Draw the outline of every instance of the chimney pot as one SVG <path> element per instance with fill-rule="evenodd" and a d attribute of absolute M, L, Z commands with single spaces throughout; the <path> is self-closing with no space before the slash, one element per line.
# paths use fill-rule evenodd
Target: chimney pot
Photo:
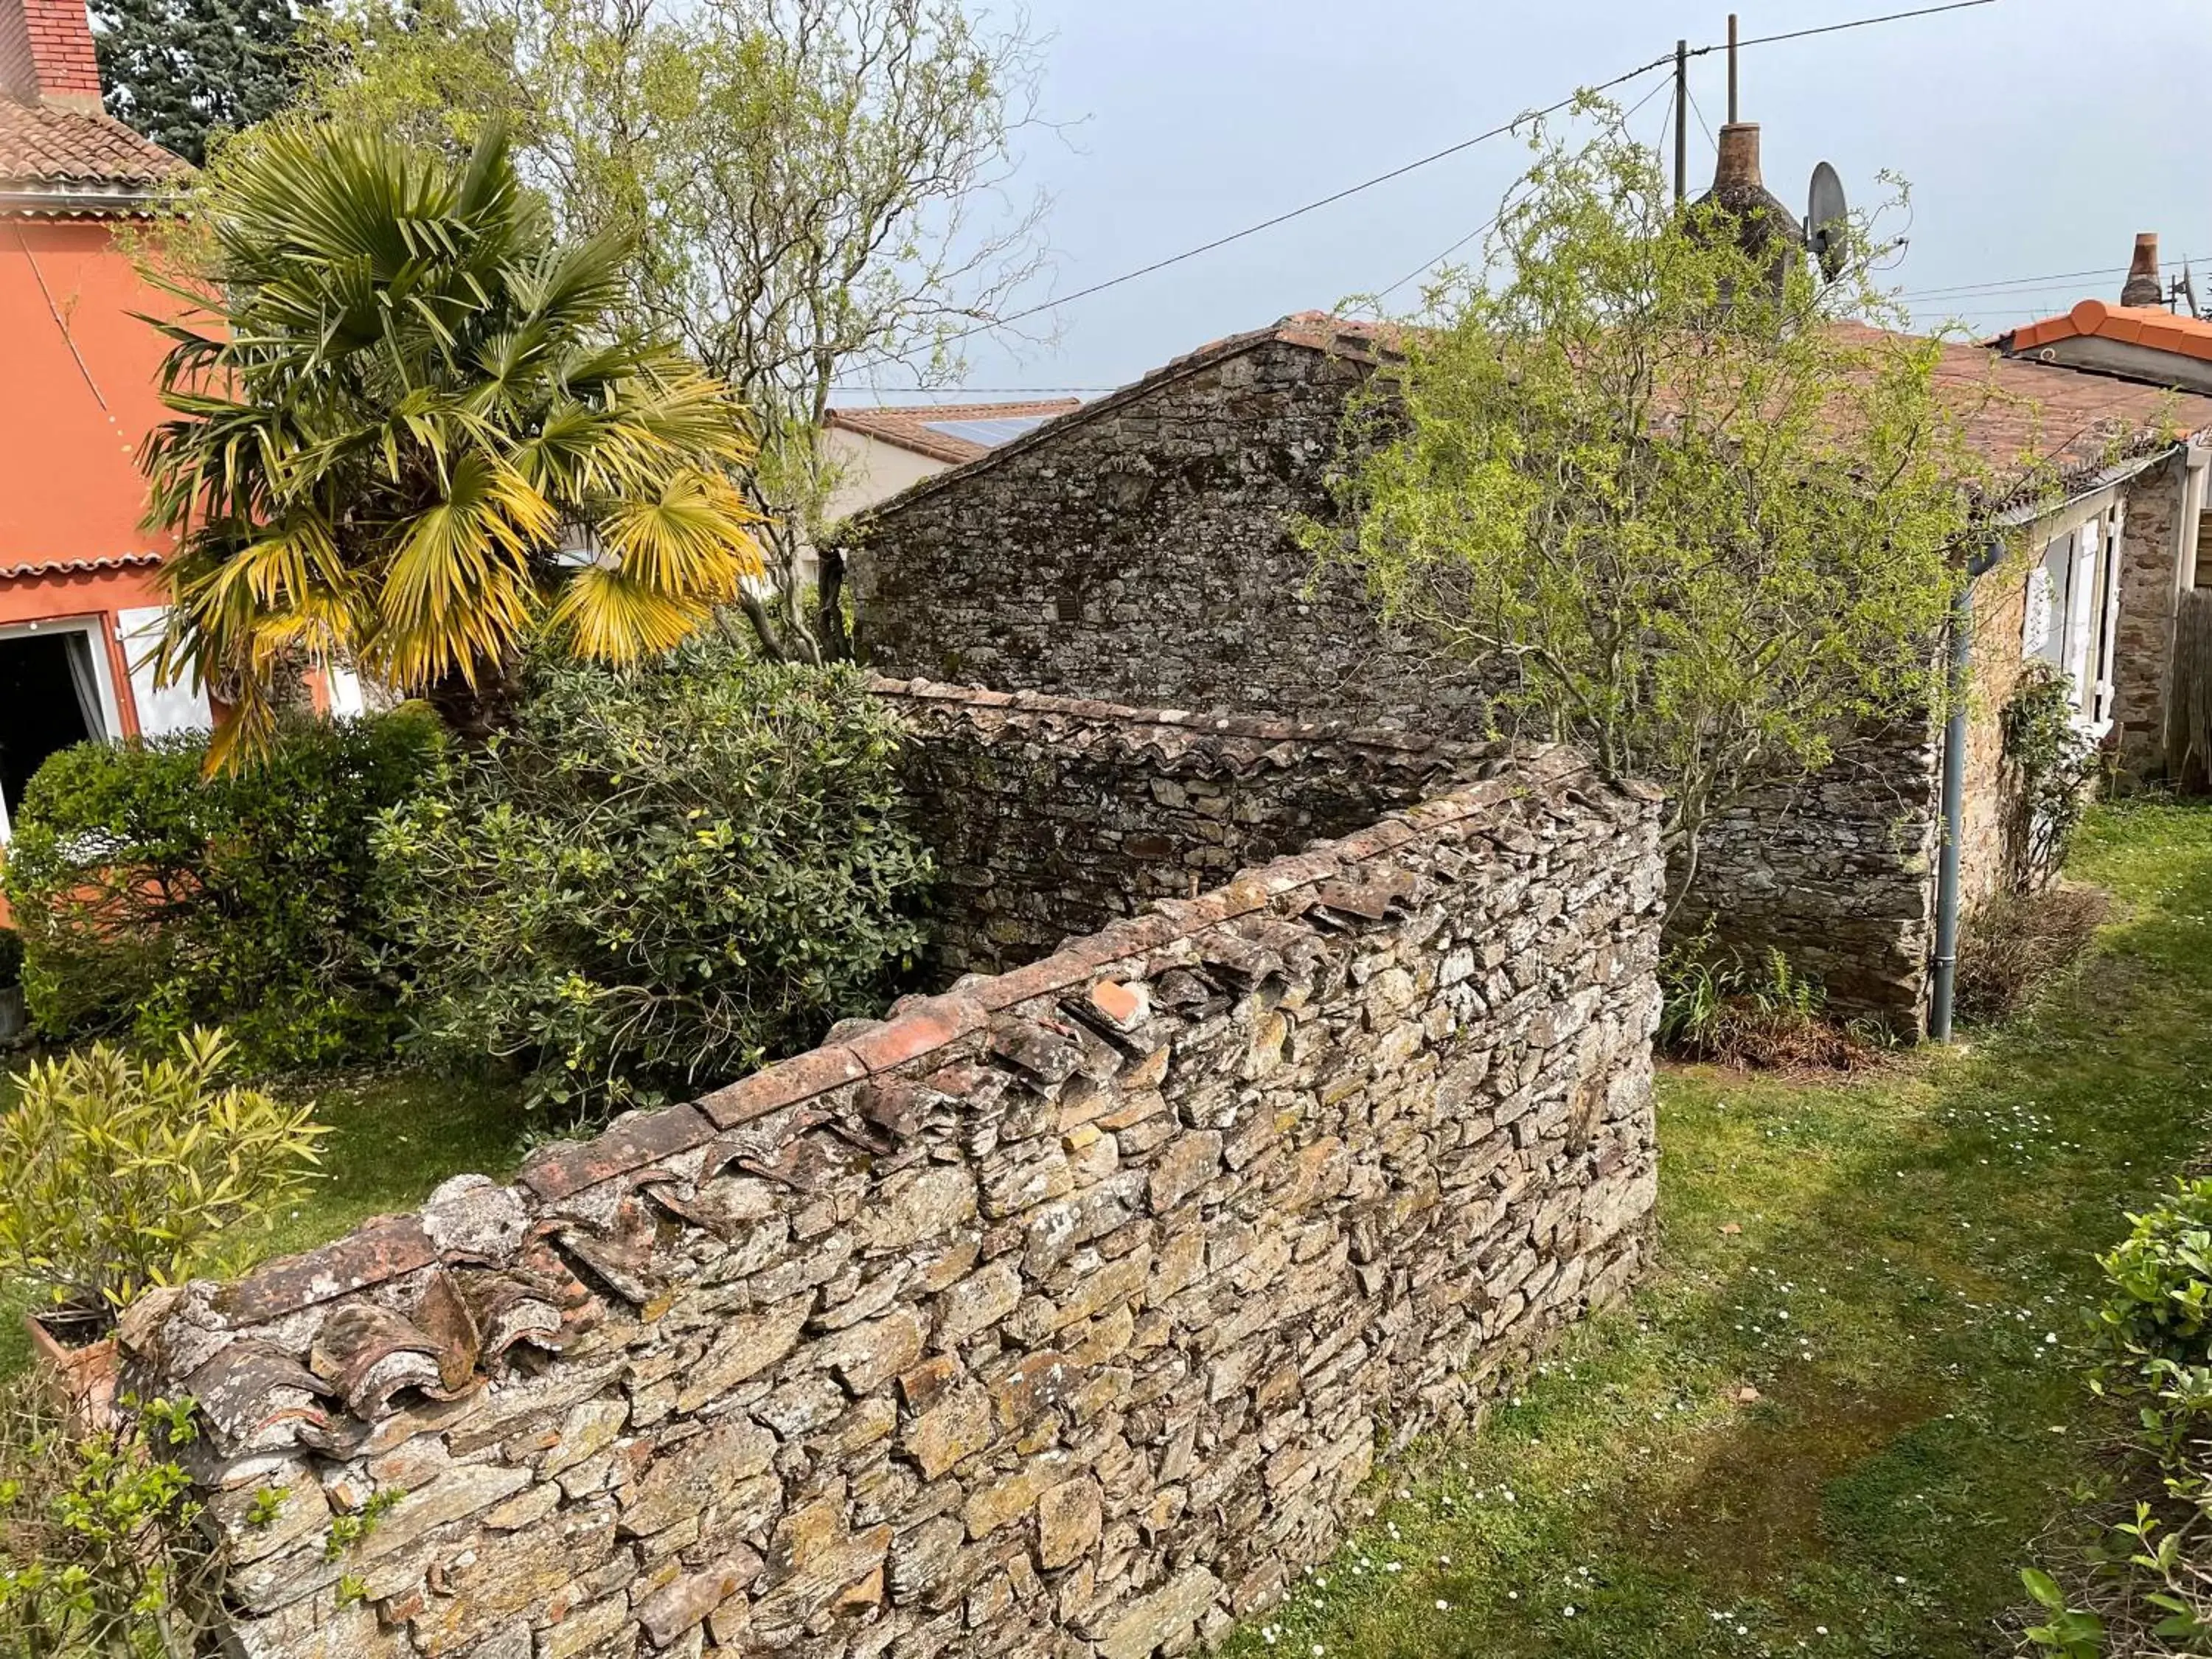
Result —
<path fill-rule="evenodd" d="M 2164 291 L 2160 278 L 2157 233 L 2146 231 L 2136 235 L 2130 270 L 2119 298 L 2122 306 L 2154 307 L 2163 303 Z"/>
<path fill-rule="evenodd" d="M 1755 123 L 1728 123 L 1721 128 L 1717 142 L 1717 157 L 1712 189 L 1717 195 L 1764 188 L 1760 168 L 1760 126 Z"/>

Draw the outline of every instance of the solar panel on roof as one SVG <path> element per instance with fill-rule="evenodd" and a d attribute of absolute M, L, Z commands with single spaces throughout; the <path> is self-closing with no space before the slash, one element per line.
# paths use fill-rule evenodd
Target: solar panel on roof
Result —
<path fill-rule="evenodd" d="M 1054 416 L 1033 416 L 943 421 L 925 423 L 926 429 L 988 448 L 995 448 L 1038 428 Z"/>

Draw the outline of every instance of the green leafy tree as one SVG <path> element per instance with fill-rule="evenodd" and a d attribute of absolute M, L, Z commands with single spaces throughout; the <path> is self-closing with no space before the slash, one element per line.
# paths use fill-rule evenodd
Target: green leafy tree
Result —
<path fill-rule="evenodd" d="M 211 137 L 253 125 L 283 108 L 296 90 L 301 12 L 289 0 L 93 0 L 90 10 L 107 112 L 196 166 L 205 162 Z"/>
<path fill-rule="evenodd" d="M 766 569 L 738 599 L 769 654 L 811 661 L 844 652 L 839 556 L 821 543 L 825 506 L 837 478 L 819 441 L 833 386 L 853 381 L 915 388 L 957 383 L 963 337 L 994 324 L 1042 268 L 1043 198 L 1011 199 L 1013 145 L 1034 118 L 1036 47 L 1018 24 L 1001 28 L 969 15 L 959 0 L 705 0 L 678 9 L 637 0 L 361 0 L 324 27 L 302 107 L 460 146 L 495 116 L 513 122 L 520 167 L 574 234 L 620 232 L 638 249 L 625 271 L 627 312 L 640 326 L 667 334 L 737 392 L 754 413 L 760 447 L 744 484 L 757 512 Z"/>
<path fill-rule="evenodd" d="M 619 662 L 666 650 L 693 631 L 761 568 L 747 506 L 730 479 L 751 455 L 741 403 L 678 349 L 621 319 L 629 245 L 619 233 L 564 241 L 514 171 L 503 125 L 487 125 L 465 163 L 356 125 L 289 121 L 249 143 L 194 204 L 207 323 L 169 323 L 163 398 L 172 414 L 145 446 L 153 523 L 176 533 L 180 552 L 164 567 L 174 605 L 159 668 L 170 679 L 197 674 L 228 704 L 210 763 L 266 750 L 301 664 L 347 663 L 397 692 L 423 695 L 456 731 L 479 735 L 504 719 L 524 647 L 543 638 L 581 658 Z"/>
<path fill-rule="evenodd" d="M 1677 208 L 1652 155 L 1631 141 L 1605 106 L 1601 131 L 1580 145 L 1539 132 L 1536 163 L 1504 202 L 1481 267 L 1445 273 L 1402 337 L 1403 368 L 1378 382 L 1355 415 L 1341 522 L 1307 526 L 1312 546 L 1357 562 L 1385 613 L 1491 676 L 1499 723 L 1526 734 L 1583 742 L 1607 778 L 1647 777 L 1668 788 L 1662 828 L 1681 890 L 1693 877 L 1699 831 L 1733 801 L 1822 769 L 1886 720 L 1922 716 L 1946 696 L 1940 641 L 1959 581 L 1973 471 L 1956 410 L 1938 389 L 1939 343 L 1863 325 L 1886 312 L 1874 282 L 1874 238 L 1860 225 L 1844 270 L 1832 281 L 1794 253 L 1777 257 L 1771 227 L 1743 222 L 1720 207 Z"/>
<path fill-rule="evenodd" d="M 376 842 L 391 892 L 386 924 L 412 969 L 407 997 L 417 1051 L 455 1060 L 512 1062 L 530 1073 L 532 1104 L 571 1117 L 708 1088 L 815 1043 L 838 1018 L 874 1013 L 920 954 L 932 859 L 902 809 L 897 723 L 857 671 L 763 662 L 745 646 L 709 634 L 655 662 L 625 670 L 554 664 L 535 670 L 516 724 L 458 764 L 451 788 L 422 792 L 380 820 Z"/>

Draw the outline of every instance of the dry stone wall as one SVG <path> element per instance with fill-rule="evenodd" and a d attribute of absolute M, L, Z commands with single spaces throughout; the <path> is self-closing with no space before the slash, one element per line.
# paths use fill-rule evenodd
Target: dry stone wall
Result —
<path fill-rule="evenodd" d="M 1649 1063 L 1661 876 L 1652 799 L 1604 788 L 1554 750 L 1188 900 L 1170 900 L 1017 971 L 967 982 L 702 1099 L 536 1153 L 511 1187 L 463 1176 L 423 1208 L 228 1285 L 198 1283 L 139 1304 L 120 1334 L 131 1382 L 204 1402 L 198 1475 L 232 1543 L 233 1650 L 252 1659 L 638 1659 L 641 1655 L 1142 1659 L 1214 1636 L 1330 1550 L 1382 1432 L 1464 1423 L 1490 1383 L 1564 1322 L 1620 1294 L 1645 1259 L 1656 1177 Z"/>
<path fill-rule="evenodd" d="M 1828 1012 L 1845 1018 L 1877 1018 L 1916 1038 L 1923 1033 L 1929 994 L 1936 902 L 1935 872 L 1941 835 L 1938 729 L 1924 720 L 1860 737 L 1847 758 L 1796 786 L 1763 792 L 1735 804 L 1708 823 L 1700 837 L 1698 878 L 1672 921 L 1669 942 L 1710 939 L 1756 971 L 1770 950 L 1779 950 L 1796 970 L 1819 977 Z"/>
<path fill-rule="evenodd" d="M 1392 732 L 1454 745 L 1477 741 L 1486 726 L 1480 680 L 1377 623 L 1373 601 L 1343 568 L 1318 572 L 1292 532 L 1297 518 L 1327 516 L 1346 401 L 1370 372 L 1358 341 L 1322 347 L 1295 327 L 1207 349 L 975 465 L 939 476 L 855 524 L 849 554 L 861 644 L 879 672 L 981 681 L 1004 690 L 1190 708 L 1193 728 L 1233 709 L 1266 726 L 1287 720 L 1353 722 L 1369 740 Z M 1924 1021 L 1934 902 L 1933 732 L 1905 733 L 1853 768 L 1745 804 L 1711 829 L 1683 926 L 1754 962 L 1771 945 L 1824 979 L 1837 1013 L 1875 1016 L 1915 1034 Z M 1012 830 L 950 836 L 951 917 L 972 897 L 983 908 L 972 929 L 954 920 L 946 931 L 946 963 L 991 966 L 1012 951 L 1047 944 L 1052 893 L 1102 916 L 1190 874 L 1176 859 L 1134 872 L 1114 833 L 1142 836 L 1143 797 L 1130 793 L 1092 832 L 1073 802 L 1018 820 L 1047 837 L 1037 860 L 1018 871 L 1003 852 Z M 1209 854 L 1190 840 L 1193 858 L 1236 859 L 1237 836 L 1227 833 Z M 999 777 L 987 784 L 1018 807 L 1023 781 Z M 1071 795 L 1086 795 L 1090 780 L 1070 773 Z M 1142 742 L 1120 750 L 1133 763 L 1146 758 Z"/>
<path fill-rule="evenodd" d="M 931 973 L 938 984 L 966 971 L 996 972 L 1026 962 L 1164 897 L 1188 897 L 1224 882 L 1239 868 L 1352 830 L 1507 764 L 1507 747 L 1280 719 L 1135 709 L 1090 701 L 878 678 L 874 686 L 910 732 L 902 781 L 940 869 L 939 901 L 933 917 Z"/>

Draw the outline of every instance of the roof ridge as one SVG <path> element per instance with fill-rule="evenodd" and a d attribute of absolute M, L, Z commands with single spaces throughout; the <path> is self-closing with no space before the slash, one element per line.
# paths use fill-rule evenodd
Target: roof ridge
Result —
<path fill-rule="evenodd" d="M 1216 339 L 1175 358 L 1127 384 L 1008 442 L 916 483 L 895 495 L 853 514 L 845 525 L 860 525 L 928 495 L 1082 423 L 1121 407 L 1155 389 L 1267 344 L 1282 343 L 1310 350 L 1361 355 L 1360 349 L 1373 342 L 1388 352 L 1387 337 L 1396 325 L 1346 318 L 1316 309 L 1287 314 L 1269 325 Z"/>

